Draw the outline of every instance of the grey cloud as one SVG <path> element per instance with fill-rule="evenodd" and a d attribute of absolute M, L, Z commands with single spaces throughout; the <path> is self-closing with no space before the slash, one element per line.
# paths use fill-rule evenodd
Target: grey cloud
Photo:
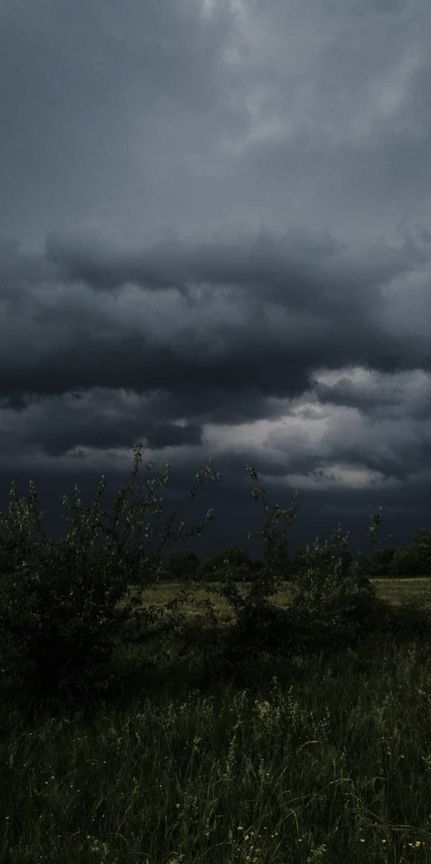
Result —
<path fill-rule="evenodd" d="M 314 391 L 321 402 L 356 407 L 363 413 L 377 417 L 387 417 L 396 418 L 402 416 L 417 420 L 423 420 L 431 415 L 431 382 L 430 375 L 425 373 L 421 370 L 414 370 L 393 375 L 369 374 L 358 381 L 347 370 L 333 383 L 327 383 L 318 379 L 314 387 Z"/>
<path fill-rule="evenodd" d="M 77 394 L 69 393 L 59 396 L 32 397 L 17 410 L 16 404 L 4 403 L 0 408 L 0 446 L 4 445 L 9 460 L 27 449 L 38 450 L 51 457 L 58 457 L 83 448 L 88 448 L 102 451 L 107 448 L 131 448 L 136 441 L 141 441 L 155 451 L 169 447 L 196 446 L 202 444 L 202 427 L 195 423 L 173 422 L 163 422 L 166 410 L 157 395 L 142 397 L 120 390 L 96 390 L 83 392 L 78 399 Z M 169 403 L 169 416 L 177 421 L 174 404 Z"/>
<path fill-rule="evenodd" d="M 180 5 L 170 0 L 140 4 L 132 0 L 110 0 L 102 5 L 80 2 L 70 4 L 41 0 L 31 6 L 4 3 L 0 11 L 0 109 L 2 113 L 2 134 L 0 147 L 2 195 L 10 231 L 38 240 L 37 221 L 45 233 L 58 223 L 67 226 L 101 217 L 108 226 L 116 208 L 127 214 L 127 201 L 139 197 L 149 203 L 154 158 L 162 158 L 160 132 L 167 136 L 174 134 L 175 122 L 209 116 L 223 100 L 223 69 L 221 82 L 218 70 L 231 16 L 228 3 L 220 5 L 220 13 L 204 21 L 199 0 L 188 0 Z"/>
<path fill-rule="evenodd" d="M 412 521 L 426 510 L 421 469 L 429 457 L 430 294 L 431 262 L 429 173 L 431 130 L 429 97 L 431 14 L 421 0 L 332 0 L 255 0 L 239 2 L 100 0 L 11 2 L 0 3 L 0 185 L 2 192 L 0 262 L 0 440 L 3 449 L 2 476 L 34 466 L 42 477 L 65 475 L 70 458 L 85 477 L 106 453 L 123 452 L 138 438 L 162 458 L 173 447 L 180 463 L 178 484 L 186 483 L 186 469 L 216 441 L 232 503 L 239 506 L 243 461 L 259 460 L 276 492 L 291 474 L 322 486 L 310 491 L 312 522 L 338 512 L 365 512 L 367 499 L 377 501 L 379 488 L 336 490 L 333 513 L 323 489 L 335 464 L 378 476 L 397 525 L 401 525 L 400 493 Z M 237 425 L 243 423 L 249 444 L 239 441 Z M 369 371 L 368 379 L 354 378 L 356 366 Z M 400 484 L 397 492 L 383 483 L 389 478 Z"/>
<path fill-rule="evenodd" d="M 426 171 L 429 147 L 428 48 L 431 24 L 427 9 L 413 0 L 383 8 L 381 4 L 279 2 L 236 4 L 223 0 L 205 17 L 201 0 L 140 4 L 133 0 L 89 4 L 37 0 L 31 6 L 7 3 L 1 8 L 0 107 L 2 111 L 1 176 L 4 207 L 0 230 L 38 244 L 48 231 L 91 228 L 134 242 L 164 226 L 191 234 L 242 223 L 253 231 L 262 223 L 281 229 L 303 224 L 355 236 L 372 231 L 391 231 L 401 218 L 428 218 Z"/>
<path fill-rule="evenodd" d="M 298 304 L 307 286 L 306 257 L 310 258 L 311 270 L 323 260 L 338 251 L 338 245 L 329 237 L 311 237 L 304 232 L 278 238 L 264 233 L 257 237 L 249 236 L 231 240 L 220 239 L 188 246 L 176 240 L 162 242 L 142 252 L 117 252 L 107 245 L 89 238 L 50 236 L 47 242 L 47 259 L 56 263 L 67 278 L 84 281 L 97 288 L 108 289 L 129 282 L 134 282 L 147 288 L 174 287 L 182 289 L 187 285 L 198 283 L 264 292 L 267 299 L 272 289 L 289 291 L 289 298 Z M 298 259 L 303 264 L 304 278 L 299 286 Z"/>
<path fill-rule="evenodd" d="M 15 404 L 5 403 L 1 409 L 0 442 L 6 446 L 8 441 L 9 458 L 13 453 L 18 454 L 27 448 L 39 449 L 50 456 L 59 456 L 74 448 L 83 446 L 99 448 L 129 446 L 141 437 L 145 426 L 150 426 L 145 400 L 139 401 L 128 398 L 126 393 L 98 389 L 80 394 L 68 393 L 61 396 L 30 396 L 17 413 Z"/>
<path fill-rule="evenodd" d="M 198 445 L 202 444 L 202 427 L 197 424 L 191 424 L 183 426 L 171 423 L 154 427 L 151 431 L 146 433 L 146 439 L 149 447 L 157 449 L 162 449 L 167 447 L 187 445 Z"/>
<path fill-rule="evenodd" d="M 26 393 L 59 393 L 95 387 L 123 387 L 141 392 L 163 390 L 182 397 L 193 415 L 202 419 L 224 410 L 240 396 L 243 405 L 261 397 L 298 395 L 311 383 L 316 367 L 337 368 L 348 365 L 362 365 L 388 371 L 430 364 L 430 354 L 425 330 L 413 345 L 403 337 L 402 321 L 398 321 L 398 330 L 386 327 L 384 287 L 410 270 L 428 267 L 428 245 L 402 241 L 399 248 L 386 247 L 367 249 L 367 265 L 361 264 L 332 242 L 304 234 L 291 238 L 264 236 L 184 247 L 161 244 L 148 255 L 100 254 L 96 282 L 117 283 L 121 290 L 114 295 L 92 291 L 85 246 L 63 248 L 58 242 L 56 258 L 36 260 L 34 281 L 26 258 L 26 279 L 16 278 L 25 299 L 5 308 L 1 350 L 0 384 L 3 395 L 18 397 Z M 146 288 L 146 278 L 141 277 L 142 291 L 133 288 L 150 261 L 164 283 L 163 299 Z M 40 272 L 51 273 L 40 285 Z M 87 266 L 88 286 L 82 281 Z"/>

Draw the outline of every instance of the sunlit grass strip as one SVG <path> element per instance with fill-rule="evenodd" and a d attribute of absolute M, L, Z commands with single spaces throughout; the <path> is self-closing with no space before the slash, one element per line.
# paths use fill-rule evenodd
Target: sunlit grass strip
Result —
<path fill-rule="evenodd" d="M 177 610 L 188 617 L 194 617 L 201 614 L 205 601 L 210 600 L 218 617 L 222 620 L 232 620 L 233 614 L 226 599 L 219 594 L 223 583 L 218 582 L 200 583 L 168 582 L 160 582 L 147 588 L 142 595 L 144 605 L 164 606 L 176 597 L 178 598 Z M 398 579 L 391 578 L 371 580 L 375 586 L 378 597 L 396 605 L 407 599 L 420 599 L 431 601 L 431 577 Z M 288 606 L 293 591 L 287 582 L 271 598 L 275 605 L 282 607 Z M 250 583 L 238 583 L 239 590 L 245 593 Z"/>

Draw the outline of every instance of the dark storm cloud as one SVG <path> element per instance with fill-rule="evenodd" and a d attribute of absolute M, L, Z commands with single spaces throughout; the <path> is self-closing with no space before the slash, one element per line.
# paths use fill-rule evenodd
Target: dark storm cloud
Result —
<path fill-rule="evenodd" d="M 431 17 L 428 8 L 415 0 L 399 4 L 332 2 L 222 0 L 212 4 L 199 0 L 152 0 L 144 5 L 132 0 L 72 3 L 36 0 L 30 5 L 5 0 L 0 9 L 0 106 L 2 121 L 0 172 L 3 208 L 0 217 L 0 232 L 31 244 L 40 244 L 49 232 L 89 228 L 133 245 L 164 228 L 192 236 L 222 226 L 233 230 L 239 224 L 253 230 L 263 223 L 282 231 L 287 226 L 308 225 L 348 238 L 392 233 L 397 223 L 428 220 L 429 98 Z"/>
<path fill-rule="evenodd" d="M 196 284 L 220 288 L 224 286 L 239 293 L 244 290 L 247 295 L 281 302 L 294 308 L 311 306 L 319 311 L 335 303 L 364 305 L 378 299 L 378 289 L 393 278 L 428 263 L 430 258 L 429 239 L 407 236 L 395 246 L 383 242 L 367 249 L 368 260 L 361 260 L 345 254 L 347 250 L 329 235 L 296 230 L 280 236 L 265 230 L 256 235 L 245 234 L 229 239 L 219 237 L 211 242 L 188 244 L 171 239 L 140 251 L 118 251 L 99 239 L 52 235 L 47 239 L 47 262 L 57 264 L 59 274 L 69 281 L 82 281 L 95 288 L 105 291 L 131 282 L 149 289 L 175 288 L 181 292 Z"/>
<path fill-rule="evenodd" d="M 42 445 L 44 451 L 50 456 L 59 456 L 77 448 L 88 447 L 96 449 L 130 447 L 132 443 L 142 440 L 151 448 L 157 450 L 169 447 L 188 445 L 198 445 L 202 443 L 202 428 L 196 424 L 191 424 L 183 427 L 173 423 L 155 426 L 147 419 L 136 417 L 130 417 L 119 416 L 116 421 L 110 423 L 109 418 L 104 417 L 102 426 L 99 418 L 95 425 L 90 425 L 87 418 L 85 423 L 81 422 L 81 429 L 69 426 L 64 430 L 59 429 L 58 423 L 39 431 L 37 443 Z"/>
<path fill-rule="evenodd" d="M 159 449 L 184 445 L 197 445 L 202 444 L 202 428 L 196 424 L 192 424 L 183 427 L 173 423 L 158 426 L 146 433 L 146 440 L 149 447 Z"/>
<path fill-rule="evenodd" d="M 107 290 L 132 282 L 147 288 L 167 288 L 172 286 L 180 290 L 197 283 L 259 292 L 269 299 L 288 294 L 288 299 L 295 305 L 306 300 L 307 281 L 316 282 L 315 272 L 320 262 L 333 255 L 339 248 L 330 237 L 312 237 L 298 233 L 291 237 L 277 238 L 268 234 L 202 243 L 191 246 L 177 241 L 161 242 L 150 249 L 139 252 L 118 252 L 94 239 L 51 236 L 47 242 L 47 259 L 56 263 L 67 279 L 87 282 L 94 287 Z M 306 258 L 310 259 L 310 272 L 307 273 Z M 304 272 L 299 272 L 298 261 Z"/>
<path fill-rule="evenodd" d="M 38 0 L 30 6 L 6 1 L 0 7 L 0 106 L 2 114 L 2 134 L 0 144 L 0 174 L 3 205 L 9 212 L 1 222 L 3 229 L 38 239 L 55 226 L 101 220 L 109 227 L 112 220 L 117 226 L 118 208 L 125 218 L 128 208 L 142 198 L 151 207 L 154 162 L 169 162 L 170 156 L 159 133 L 175 138 L 185 119 L 184 136 L 195 115 L 211 116 L 223 99 L 224 76 L 219 62 L 232 16 L 228 3 L 220 3 L 220 11 L 209 19 L 203 17 L 199 0 L 185 0 L 180 5 L 172 0 L 151 0 L 143 5 L 133 0 L 109 0 L 103 4 L 78 1 L 72 4 L 50 0 Z"/>
<path fill-rule="evenodd" d="M 410 372 L 401 372 L 395 375 L 374 375 L 370 373 L 362 375 L 359 380 L 353 375 L 348 372 L 343 373 L 332 383 L 317 380 L 314 386 L 314 390 L 320 401 L 338 405 L 356 407 L 363 413 L 380 418 L 398 418 L 401 414 L 408 415 L 409 420 L 422 420 L 431 417 L 431 378 L 421 370 L 414 370 Z"/>
<path fill-rule="evenodd" d="M 192 463 L 214 450 L 224 472 L 233 513 L 247 480 L 239 480 L 246 462 L 255 461 L 276 491 L 298 482 L 312 497 L 310 516 L 365 512 L 367 500 L 384 493 L 400 520 L 400 489 L 412 520 L 424 511 L 423 467 L 430 453 L 431 212 L 428 177 L 431 151 L 430 66 L 431 13 L 420 0 L 387 3 L 380 0 L 264 0 L 149 0 L 107 0 L 103 2 L 37 0 L 29 4 L 5 0 L 0 3 L 0 192 L 0 345 L 0 459 L 2 474 L 66 476 L 72 464 L 86 475 L 110 460 L 118 472 L 133 441 L 142 440 L 149 455 L 179 460 L 177 489 L 186 484 Z M 323 498 L 328 487 L 336 498 L 330 507 Z"/>
<path fill-rule="evenodd" d="M 178 243 L 159 246 L 148 253 L 99 253 L 96 281 L 87 248 L 82 243 L 76 248 L 57 240 L 56 255 L 33 260 L 15 252 L 11 268 L 8 246 L 4 266 L 9 268 L 2 326 L 0 385 L 3 396 L 18 398 L 31 393 L 59 394 L 93 387 L 124 388 L 139 392 L 166 391 L 175 399 L 183 399 L 184 411 L 196 418 L 240 419 L 267 410 L 265 403 L 270 396 L 295 397 L 310 385 L 316 367 L 338 368 L 354 364 L 387 371 L 429 365 L 431 355 L 424 327 L 412 345 L 403 332 L 402 321 L 389 328 L 386 322 L 387 308 L 393 316 L 394 299 L 389 293 L 393 282 L 410 273 L 427 272 L 429 244 L 411 240 L 401 242 L 398 248 L 382 244 L 368 249 L 366 263 L 358 262 L 350 252 L 329 240 L 304 234 L 282 237 L 266 235 L 185 247 Z M 150 272 L 159 272 L 157 293 L 147 286 Z M 99 284 L 106 288 L 116 284 L 117 292 L 98 291 Z"/>
<path fill-rule="evenodd" d="M 0 297 L 3 302 L 10 302 L 17 305 L 24 300 L 24 292 L 26 288 L 37 288 L 53 278 L 55 270 L 45 256 L 25 252 L 17 242 L 0 238 Z"/>
<path fill-rule="evenodd" d="M 80 448 L 103 450 L 107 448 L 129 448 L 139 440 L 152 449 L 159 450 L 169 447 L 194 446 L 202 444 L 202 428 L 195 424 L 165 422 L 166 409 L 161 398 L 156 395 L 143 397 L 121 390 L 96 389 L 79 394 L 69 393 L 59 396 L 31 397 L 19 412 L 4 399 L 0 407 L 0 445 L 10 458 L 29 448 L 57 458 Z M 167 415 L 172 416 L 171 403 Z M 25 416 L 20 415 L 24 409 Z"/>

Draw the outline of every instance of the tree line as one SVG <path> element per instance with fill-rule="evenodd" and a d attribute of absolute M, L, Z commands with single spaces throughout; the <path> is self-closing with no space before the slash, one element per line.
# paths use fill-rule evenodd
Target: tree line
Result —
<path fill-rule="evenodd" d="M 190 581 L 206 582 L 218 580 L 227 560 L 235 571 L 237 580 L 247 582 L 252 580 L 264 566 L 263 560 L 252 556 L 242 545 L 230 545 L 216 553 L 200 557 L 193 552 L 176 549 L 159 561 L 159 572 L 161 581 L 175 582 Z M 357 560 L 364 574 L 371 578 L 411 578 L 423 576 L 431 576 L 431 528 L 422 527 L 416 530 L 409 544 L 399 546 L 386 543 L 357 554 Z M 300 545 L 293 551 L 286 547 L 284 558 L 280 558 L 280 564 L 283 564 L 280 576 L 287 580 L 294 579 L 303 567 L 307 552 L 307 545 Z M 347 556 L 352 563 L 355 554 L 350 550 L 346 550 Z"/>

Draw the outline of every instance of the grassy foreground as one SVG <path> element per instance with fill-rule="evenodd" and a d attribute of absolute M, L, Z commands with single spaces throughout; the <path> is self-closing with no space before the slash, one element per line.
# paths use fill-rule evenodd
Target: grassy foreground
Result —
<path fill-rule="evenodd" d="M 431 862 L 431 661 L 428 643 L 397 644 L 388 641 L 337 652 L 332 656 L 314 655 L 277 665 L 273 658 L 247 670 L 246 681 L 193 676 L 185 664 L 173 673 L 158 660 L 151 674 L 143 672 L 128 700 L 93 699 L 79 710 L 47 704 L 32 711 L 2 704 L 0 733 L 0 864 L 124 864 L 298 864 L 346 862 Z"/>

